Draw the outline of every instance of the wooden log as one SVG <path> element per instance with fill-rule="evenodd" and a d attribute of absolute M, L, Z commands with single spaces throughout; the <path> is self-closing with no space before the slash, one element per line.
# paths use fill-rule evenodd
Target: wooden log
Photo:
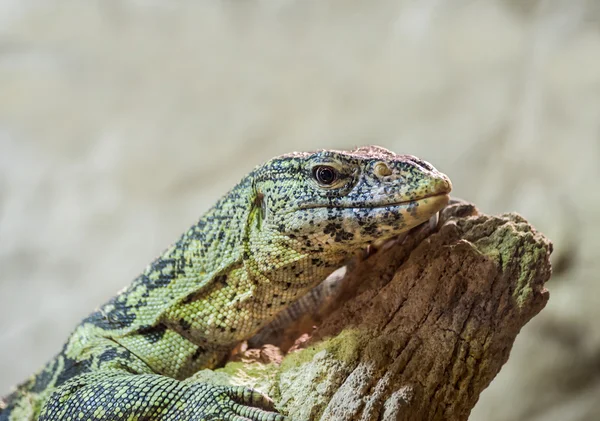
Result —
<path fill-rule="evenodd" d="M 274 398 L 278 407 L 294 421 L 388 421 L 466 420 L 481 393 L 490 383 L 507 360 L 514 341 L 521 328 L 544 307 L 548 299 L 544 284 L 551 275 L 550 256 L 552 244 L 517 214 L 490 216 L 480 214 L 473 205 L 458 201 L 441 211 L 438 225 L 424 225 L 407 236 L 350 265 L 335 294 L 328 297 L 318 314 L 320 325 L 312 332 L 301 334 L 308 320 L 298 321 L 284 329 L 270 342 L 287 343 L 290 333 L 299 337 L 287 355 L 272 345 L 247 350 L 216 372 L 204 371 L 196 375 L 199 379 L 226 384 L 242 384 L 257 388 Z"/>

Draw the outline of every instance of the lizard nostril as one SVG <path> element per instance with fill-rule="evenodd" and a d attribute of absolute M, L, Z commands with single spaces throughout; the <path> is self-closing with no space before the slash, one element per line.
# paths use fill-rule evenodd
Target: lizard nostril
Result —
<path fill-rule="evenodd" d="M 379 162 L 374 166 L 374 171 L 377 176 L 382 177 L 388 176 L 392 174 L 391 170 L 387 164 L 383 162 Z"/>

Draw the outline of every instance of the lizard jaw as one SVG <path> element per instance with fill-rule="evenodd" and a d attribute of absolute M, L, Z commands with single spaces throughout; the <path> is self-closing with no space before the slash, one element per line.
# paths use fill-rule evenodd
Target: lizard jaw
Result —
<path fill-rule="evenodd" d="M 365 209 L 377 209 L 399 207 L 408 207 L 413 206 L 416 204 L 426 203 L 429 201 L 444 202 L 444 207 L 449 201 L 450 197 L 448 193 L 441 193 L 433 194 L 421 197 L 417 199 L 386 203 L 369 205 L 370 206 L 364 206 L 340 205 L 336 206 L 320 205 L 305 205 L 288 212 L 291 213 L 312 209 L 358 209 L 356 210 Z"/>

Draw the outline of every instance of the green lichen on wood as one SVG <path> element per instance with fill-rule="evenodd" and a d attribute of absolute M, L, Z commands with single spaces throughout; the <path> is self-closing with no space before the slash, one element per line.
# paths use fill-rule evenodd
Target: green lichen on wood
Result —
<path fill-rule="evenodd" d="M 282 363 L 280 371 L 285 371 L 293 367 L 300 367 L 304 364 L 313 361 L 316 355 L 324 351 L 328 354 L 332 355 L 338 360 L 350 365 L 355 362 L 358 356 L 357 350 L 364 346 L 366 341 L 365 334 L 357 329 L 347 328 L 340 332 L 337 336 L 328 338 L 310 347 L 290 353 Z"/>

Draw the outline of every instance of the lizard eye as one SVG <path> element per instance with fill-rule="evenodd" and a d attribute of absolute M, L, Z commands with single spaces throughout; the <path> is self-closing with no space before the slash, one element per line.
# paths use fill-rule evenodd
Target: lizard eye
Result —
<path fill-rule="evenodd" d="M 319 184 L 323 185 L 328 186 L 334 183 L 338 178 L 338 173 L 336 169 L 330 166 L 320 165 L 313 168 L 313 176 Z"/>

